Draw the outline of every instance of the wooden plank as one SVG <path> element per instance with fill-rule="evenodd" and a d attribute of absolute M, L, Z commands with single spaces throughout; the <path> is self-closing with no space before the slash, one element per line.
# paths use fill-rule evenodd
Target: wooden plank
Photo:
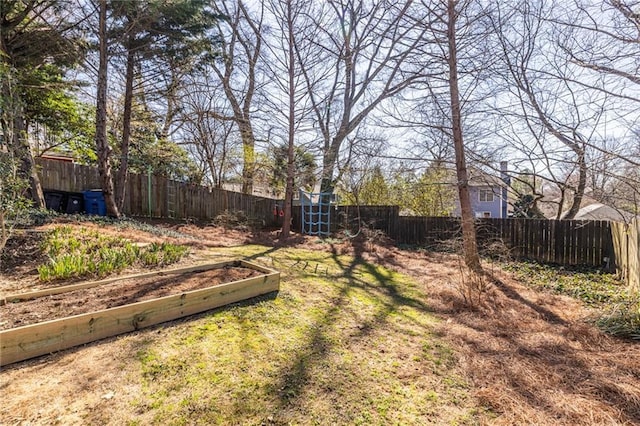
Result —
<path fill-rule="evenodd" d="M 603 241 L 603 231 L 605 228 L 605 221 L 598 221 L 598 226 L 594 229 L 593 240 L 592 242 L 593 246 L 593 251 L 592 255 L 593 257 L 594 265 L 601 265 L 605 263 L 604 259 L 605 255 L 602 245 Z"/>
<path fill-rule="evenodd" d="M 587 251 L 587 247 L 589 228 L 592 226 L 590 222 L 582 222 L 578 227 L 577 237 L 576 254 L 576 264 L 581 265 L 588 265 L 586 251 Z"/>
<path fill-rule="evenodd" d="M 571 259 L 572 265 L 578 265 L 578 250 L 579 252 L 578 240 L 579 234 L 582 228 L 582 224 L 578 221 L 570 221 L 571 227 L 571 234 L 570 232 L 571 240 Z"/>
<path fill-rule="evenodd" d="M 550 221 L 545 219 L 543 221 L 541 218 L 540 223 L 542 235 L 541 241 L 541 245 L 540 262 L 546 262 L 551 251 L 550 229 L 551 223 Z"/>
<path fill-rule="evenodd" d="M 640 292 L 640 222 L 636 217 L 629 225 L 629 246 L 628 250 L 629 266 L 629 278 L 627 282 L 630 292 Z"/>
<path fill-rule="evenodd" d="M 559 220 L 554 220 L 554 236 L 553 234 L 554 242 L 554 248 L 553 263 L 562 264 L 563 258 L 563 245 L 564 243 L 562 239 L 563 237 L 563 230 L 562 230 L 564 222 Z"/>
<path fill-rule="evenodd" d="M 279 290 L 279 272 L 269 272 L 259 276 L 202 289 L 131 304 L 21 327 L 0 331 L 0 365 L 5 365 L 112 336 L 136 330 L 163 322 L 206 311 L 211 309 Z M 245 261 L 244 266 L 256 266 Z"/>
<path fill-rule="evenodd" d="M 45 296 L 59 294 L 76 290 L 91 288 L 110 283 L 123 280 L 131 279 L 150 278 L 148 277 L 171 275 L 199 271 L 205 271 L 213 269 L 218 269 L 223 267 L 243 263 L 236 261 L 225 261 L 227 262 L 208 263 L 191 266 L 144 273 L 132 274 L 114 277 L 96 281 L 85 282 L 64 286 L 55 287 L 34 291 L 4 295 L 0 295 L 0 306 L 5 304 L 19 301 L 30 300 Z M 258 265 L 250 264 L 248 267 L 262 271 Z"/>
<path fill-rule="evenodd" d="M 591 221 L 586 237 L 585 258 L 586 265 L 595 266 L 599 266 L 599 262 L 598 262 L 594 253 L 595 250 L 594 243 L 596 231 L 601 226 L 599 221 Z"/>

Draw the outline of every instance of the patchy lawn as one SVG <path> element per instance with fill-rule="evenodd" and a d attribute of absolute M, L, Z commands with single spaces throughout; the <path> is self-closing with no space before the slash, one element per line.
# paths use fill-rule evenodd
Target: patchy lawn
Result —
<path fill-rule="evenodd" d="M 127 230 L 123 231 L 147 242 L 169 239 L 191 245 L 190 262 L 245 257 L 282 271 L 281 292 L 274 298 L 262 298 L 6 367 L 0 374 L 3 402 L 0 412 L 1 424 L 488 424 L 632 424 L 640 422 L 640 344 L 606 336 L 586 321 L 591 312 L 574 299 L 530 288 L 517 281 L 512 272 L 495 271 L 501 282 L 491 287 L 484 305 L 473 310 L 463 309 L 457 289 L 459 277 L 456 257 L 351 240 L 344 241 L 297 238 L 287 247 L 269 245 L 272 236 L 188 225 L 174 225 L 172 237 Z"/>

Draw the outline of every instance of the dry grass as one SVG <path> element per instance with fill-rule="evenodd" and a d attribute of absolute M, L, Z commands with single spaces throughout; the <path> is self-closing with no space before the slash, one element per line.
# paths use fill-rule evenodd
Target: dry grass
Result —
<path fill-rule="evenodd" d="M 246 255 L 284 272 L 281 292 L 277 299 L 241 305 L 12 366 L 2 372 L 0 386 L 6 397 L 0 412 L 0 422 L 40 424 L 149 424 L 230 424 L 527 424 L 550 425 L 600 424 L 612 425 L 640 424 L 640 344 L 605 335 L 585 320 L 593 313 L 574 298 L 535 290 L 494 266 L 489 267 L 496 279 L 475 309 L 468 310 L 458 289 L 459 265 L 455 255 L 403 250 L 363 239 L 325 240 L 295 237 L 289 245 L 273 245 L 273 235 L 244 233 L 190 224 L 173 226 L 174 230 L 197 237 L 197 257 Z M 259 242 L 272 247 L 244 245 Z"/>

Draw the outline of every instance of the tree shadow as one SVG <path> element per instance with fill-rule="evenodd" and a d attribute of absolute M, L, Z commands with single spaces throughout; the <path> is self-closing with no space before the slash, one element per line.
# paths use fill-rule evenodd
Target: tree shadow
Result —
<path fill-rule="evenodd" d="M 467 371 L 468 376 L 483 386 L 494 386 L 502 380 L 506 381 L 510 392 L 522 403 L 545 414 L 545 419 L 559 419 L 558 423 L 571 424 L 583 423 L 589 414 L 582 412 L 575 412 L 570 409 L 570 399 L 563 401 L 569 408 L 556 401 L 553 396 L 558 392 L 587 400 L 586 405 L 596 407 L 602 404 L 609 407 L 611 413 L 602 415 L 601 421 L 616 412 L 621 422 L 640 424 L 640 395 L 638 383 L 640 376 L 640 352 L 638 346 L 629 346 L 631 353 L 636 356 L 635 361 L 624 356 L 614 357 L 620 364 L 603 369 L 601 363 L 610 360 L 609 356 L 623 342 L 601 336 L 598 331 L 591 326 L 568 321 L 556 312 L 529 299 L 513 286 L 490 274 L 494 289 L 505 299 L 500 303 L 507 306 L 494 306 L 494 313 L 481 309 L 460 310 L 461 303 L 428 304 L 399 292 L 383 274 L 376 274 L 375 267 L 363 261 L 367 249 L 365 241 L 353 241 L 354 261 L 348 265 L 342 265 L 346 275 L 352 273 L 357 265 L 362 265 L 376 278 L 378 286 L 398 305 L 405 305 L 434 314 L 447 322 L 452 321 L 474 332 L 476 338 L 453 336 L 449 337 L 461 340 L 470 355 L 478 358 L 480 364 L 488 363 L 501 373 L 485 375 L 482 370 L 471 369 Z M 513 310 L 526 316 L 520 325 L 510 317 L 500 318 L 501 310 Z M 380 263 L 400 271 L 406 269 L 400 260 L 392 258 L 382 258 Z M 529 327 L 547 329 L 552 336 L 540 337 L 541 341 L 528 338 L 537 332 Z M 554 378 L 553 389 L 544 390 L 546 373 Z M 494 401 L 489 401 L 499 412 L 501 406 L 500 399 L 505 399 L 505 395 L 496 395 Z M 368 286 L 353 276 L 349 284 Z M 334 248 L 331 252 L 336 263 L 341 262 Z M 450 334 L 446 326 L 442 326 L 443 335 Z M 539 321 L 536 326 L 528 326 L 529 321 Z M 600 338 L 606 343 L 598 348 Z M 495 383 L 490 383 L 489 378 L 495 379 Z M 435 293 L 432 297 L 443 297 Z M 594 356 L 602 356 L 594 361 Z"/>
<path fill-rule="evenodd" d="M 304 389 L 313 383 L 312 375 L 315 368 L 323 364 L 335 350 L 335 344 L 329 336 L 338 330 L 338 322 L 347 315 L 350 293 L 356 288 L 374 299 L 378 307 L 373 313 L 357 320 L 357 324 L 346 336 L 351 345 L 366 338 L 376 331 L 383 330 L 389 333 L 403 332 L 388 321 L 390 315 L 400 316 L 423 330 L 426 336 L 431 330 L 413 318 L 401 312 L 401 308 L 405 306 L 420 310 L 427 313 L 431 312 L 430 308 L 423 302 L 403 293 L 393 281 L 391 273 L 384 271 L 365 261 L 362 255 L 365 245 L 358 246 L 358 249 L 350 262 L 345 262 L 339 255 L 336 247 L 331 245 L 331 258 L 338 267 L 339 272 L 329 278 L 346 280 L 338 288 L 338 293 L 332 298 L 323 314 L 309 328 L 309 333 L 302 348 L 298 350 L 291 362 L 281 368 L 277 375 L 278 379 L 269 389 L 278 401 L 277 411 L 284 414 L 288 408 L 297 404 L 298 398 L 304 394 Z M 375 279 L 373 283 L 357 276 L 360 269 Z"/>

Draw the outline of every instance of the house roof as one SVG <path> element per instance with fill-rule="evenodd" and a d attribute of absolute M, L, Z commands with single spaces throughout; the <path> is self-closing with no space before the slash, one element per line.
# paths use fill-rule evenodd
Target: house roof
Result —
<path fill-rule="evenodd" d="M 479 187 L 485 186 L 494 187 L 503 187 L 507 185 L 500 177 L 493 174 L 490 174 L 480 169 L 473 167 L 468 168 L 469 181 L 469 185 Z"/>
<path fill-rule="evenodd" d="M 621 210 L 599 203 L 595 203 L 581 208 L 573 219 L 580 220 L 604 220 L 625 222 L 631 220 L 635 216 L 631 213 Z M 565 212 L 562 217 L 566 216 Z"/>

